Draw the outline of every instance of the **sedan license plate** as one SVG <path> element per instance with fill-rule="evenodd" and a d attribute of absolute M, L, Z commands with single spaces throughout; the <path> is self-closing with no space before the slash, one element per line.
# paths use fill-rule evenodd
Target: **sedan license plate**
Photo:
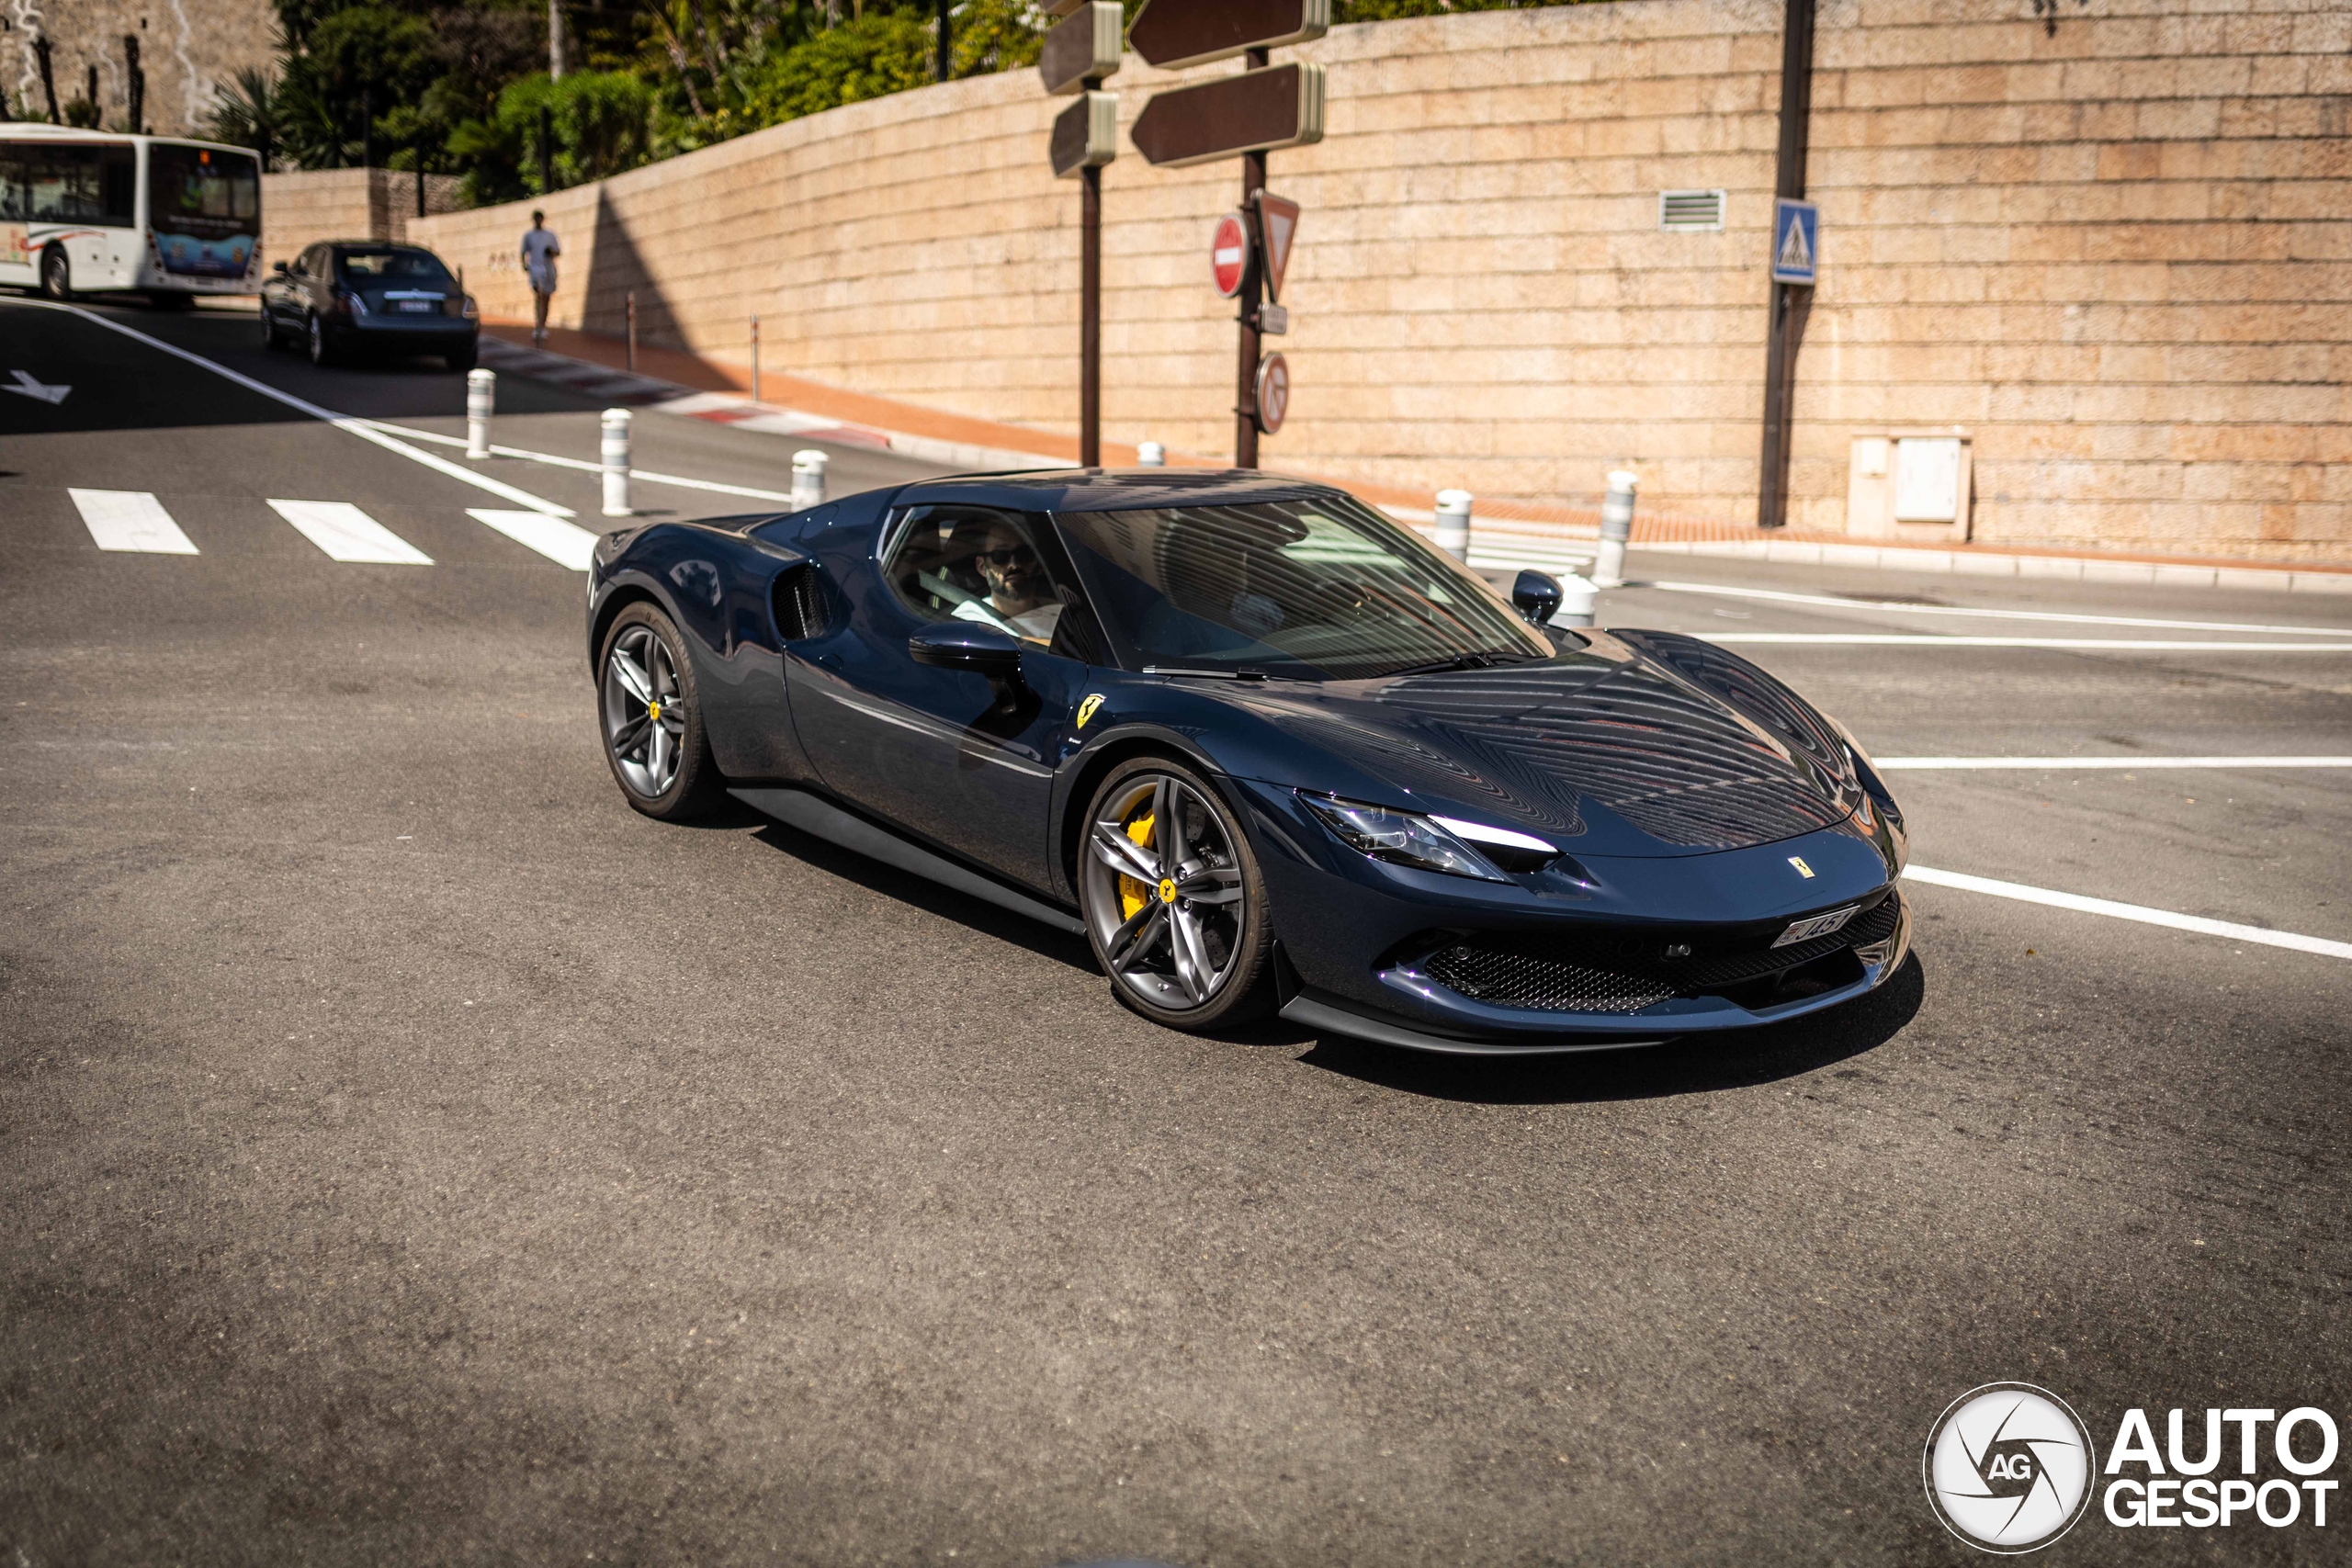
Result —
<path fill-rule="evenodd" d="M 439 306 L 437 301 L 415 299 L 397 301 L 395 307 L 398 311 L 404 313 L 437 313 Z"/>
<path fill-rule="evenodd" d="M 1813 939 L 1840 930 L 1857 912 L 1860 906 L 1849 906 L 1845 908 L 1792 922 L 1776 940 L 1772 945 L 1776 948 Z"/>

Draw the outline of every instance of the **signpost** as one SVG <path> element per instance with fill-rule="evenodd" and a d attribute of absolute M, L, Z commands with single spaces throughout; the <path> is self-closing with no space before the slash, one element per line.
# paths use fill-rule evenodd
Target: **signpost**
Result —
<path fill-rule="evenodd" d="M 1317 64 L 1294 63 L 1276 68 L 1260 69 L 1157 93 L 1146 106 L 1129 132 L 1136 148 L 1155 166 L 1184 167 L 1242 154 L 1310 144 L 1321 141 L 1324 129 L 1324 72 Z"/>
<path fill-rule="evenodd" d="M 1323 36 L 1330 23 L 1330 0 L 1148 0 L 1130 30 L 1129 43 L 1147 62 L 1159 69 L 1179 69 L 1227 58 L 1249 51 L 1308 41 Z"/>
<path fill-rule="evenodd" d="M 1264 262 L 1268 299 L 1278 300 L 1301 211 L 1299 204 L 1261 190 L 1258 192 L 1254 209 Z"/>
<path fill-rule="evenodd" d="M 1048 95 L 1079 94 L 1079 99 L 1056 118 L 1049 141 L 1049 159 L 1057 177 L 1079 176 L 1082 182 L 1080 464 L 1087 468 L 1100 466 L 1101 341 L 1101 169 L 1115 159 L 1117 95 L 1097 90 L 1119 68 L 1123 11 L 1118 0 L 1047 0 L 1045 9 L 1062 18 L 1048 32 L 1042 47 L 1039 72 Z"/>
<path fill-rule="evenodd" d="M 1218 293 L 1225 298 L 1236 298 L 1240 294 L 1250 257 L 1250 246 L 1245 227 L 1239 214 L 1228 214 L 1219 220 L 1212 237 L 1212 276 Z"/>
<path fill-rule="evenodd" d="M 1281 353 L 1266 355 L 1260 366 L 1255 385 L 1257 416 L 1260 426 L 1268 434 L 1278 434 L 1286 412 L 1289 397 L 1289 379 L 1285 357 Z"/>

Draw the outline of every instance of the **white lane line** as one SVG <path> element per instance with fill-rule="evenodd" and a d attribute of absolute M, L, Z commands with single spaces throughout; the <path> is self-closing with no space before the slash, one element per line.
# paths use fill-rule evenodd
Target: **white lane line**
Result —
<path fill-rule="evenodd" d="M 332 558 L 340 562 L 417 565 L 433 565 L 432 560 L 356 506 L 347 502 L 270 499 L 266 503 Z"/>
<path fill-rule="evenodd" d="M 511 539 L 574 571 L 587 570 L 598 536 L 566 521 L 533 512 L 469 508 L 468 514 Z"/>
<path fill-rule="evenodd" d="M 199 551 L 153 493 L 75 488 L 67 491 L 96 544 L 103 550 L 196 556 Z"/>
<path fill-rule="evenodd" d="M 2352 767 L 2352 755 L 2275 756 L 2099 756 L 2085 757 L 1898 757 L 1871 759 L 1880 771 L 1975 771 L 2006 770 L 2074 772 L 2097 770 L 2140 771 L 2187 769 L 2290 769 Z"/>
<path fill-rule="evenodd" d="M 2352 960 L 2352 943 L 2239 924 L 1967 874 L 1914 866 L 1907 866 L 1902 875 L 1908 880 L 2259 944 Z"/>
<path fill-rule="evenodd" d="M 630 468 L 631 480 L 786 502 L 791 502 L 790 493 L 666 474 L 634 468 Z M 604 468 L 597 462 L 494 445 L 490 449 L 493 455 L 599 474 Z M 396 431 L 408 437 L 460 448 L 467 443 L 461 438 L 376 421 L 383 430 Z"/>
<path fill-rule="evenodd" d="M 573 511 L 413 446 L 374 427 L 374 422 L 337 413 L 198 355 L 79 307 L 36 299 L 9 299 L 8 305 L 65 311 L 209 371 L 257 393 L 462 482 L 549 516 L 570 517 Z"/>
<path fill-rule="evenodd" d="M 1746 633 L 1727 634 L 1699 632 L 1690 634 L 1721 645 L 2065 649 L 2097 651 L 2158 651 L 2333 653 L 2352 651 L 2352 642 L 2262 642 L 2207 640 L 2048 638 L 2000 637 L 1870 634 Z"/>
<path fill-rule="evenodd" d="M 2352 628 L 2301 626 L 2211 622 L 1991 608 L 1927 605 L 1898 602 L 1865 600 L 1752 588 L 1674 581 L 1654 581 L 1634 585 L 1669 592 L 1826 606 L 1879 613 L 1991 618 L 2183 630 L 2227 631 L 2303 636 L 2352 636 Z"/>

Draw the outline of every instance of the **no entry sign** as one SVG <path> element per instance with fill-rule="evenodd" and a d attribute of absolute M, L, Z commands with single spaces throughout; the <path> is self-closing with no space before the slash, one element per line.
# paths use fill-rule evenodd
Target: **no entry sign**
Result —
<path fill-rule="evenodd" d="M 1213 279 L 1220 295 L 1230 299 L 1239 294 L 1246 273 L 1249 257 L 1249 243 L 1246 226 L 1238 214 L 1229 213 L 1218 220 L 1213 234 L 1212 246 Z"/>
<path fill-rule="evenodd" d="M 1278 434 L 1286 414 L 1290 389 L 1286 361 L 1283 354 L 1277 353 L 1266 356 L 1261 362 L 1256 383 L 1257 421 L 1261 430 L 1267 434 Z"/>

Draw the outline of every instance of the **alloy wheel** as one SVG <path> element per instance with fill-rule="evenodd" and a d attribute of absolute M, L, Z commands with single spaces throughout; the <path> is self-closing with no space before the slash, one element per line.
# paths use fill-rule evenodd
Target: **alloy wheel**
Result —
<path fill-rule="evenodd" d="M 602 687 L 603 717 L 606 740 L 619 773 L 633 792 L 650 800 L 666 795 L 676 781 L 684 756 L 686 714 L 671 650 L 651 627 L 640 625 L 629 627 L 615 641 L 607 657 Z"/>
<path fill-rule="evenodd" d="M 1090 824 L 1083 874 L 1089 880 L 1087 908 L 1100 950 L 1115 980 L 1154 1006 L 1173 1012 L 1195 1011 L 1216 1001 L 1233 979 L 1248 947 L 1249 911 L 1242 872 L 1224 817 L 1189 783 L 1167 773 L 1141 773 L 1125 779 Z"/>

